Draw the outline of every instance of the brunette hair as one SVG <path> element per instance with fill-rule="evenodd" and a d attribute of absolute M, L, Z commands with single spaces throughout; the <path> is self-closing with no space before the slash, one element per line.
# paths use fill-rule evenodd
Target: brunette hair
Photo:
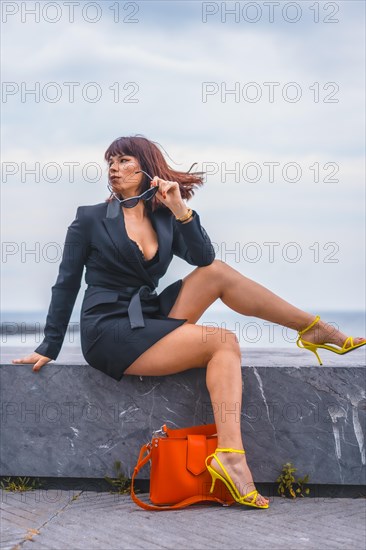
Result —
<path fill-rule="evenodd" d="M 119 137 L 113 141 L 106 151 L 104 157 L 108 164 L 111 157 L 117 155 L 127 155 L 135 157 L 138 159 L 142 170 L 148 173 L 153 177 L 156 176 L 166 180 L 178 182 L 182 199 L 190 200 L 194 195 L 196 187 L 203 185 L 203 180 L 202 176 L 206 172 L 200 172 L 190 173 L 190 171 L 196 163 L 194 163 L 188 171 L 184 172 L 175 170 L 169 166 L 156 143 L 140 135 L 135 136 Z M 159 208 L 169 209 L 154 197 L 151 201 L 146 201 L 145 205 L 148 210 L 153 211 Z M 142 173 L 143 177 L 139 193 L 142 193 L 150 187 L 150 181 L 146 175 Z M 113 196 L 112 193 L 104 202 L 111 202 Z M 113 188 L 113 182 L 110 182 L 110 186 Z"/>

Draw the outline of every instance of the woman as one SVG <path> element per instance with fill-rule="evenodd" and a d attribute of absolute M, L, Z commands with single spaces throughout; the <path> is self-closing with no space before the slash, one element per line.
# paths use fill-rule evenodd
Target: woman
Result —
<path fill-rule="evenodd" d="M 104 155 L 108 164 L 111 195 L 105 202 L 95 205 L 78 207 L 76 218 L 68 228 L 63 255 L 56 284 L 52 288 L 52 298 L 47 316 L 44 340 L 32 354 L 12 363 L 33 363 L 35 372 L 59 354 L 70 317 L 80 286 L 84 266 L 86 267 L 85 280 L 88 285 L 81 308 L 80 326 L 82 351 L 86 361 L 93 367 L 118 380 L 127 375 L 163 376 L 198 367 L 207 367 L 206 382 L 212 403 L 225 403 L 228 408 L 242 400 L 241 352 L 235 333 L 222 328 L 204 339 L 203 327 L 195 324 L 208 307 L 219 298 L 229 307 L 239 313 L 264 319 L 299 331 L 298 343 L 316 353 L 316 347 L 327 342 L 343 347 L 331 349 L 343 354 L 365 344 L 366 339 L 358 338 L 354 340 L 324 323 L 312 314 L 300 310 L 215 257 L 213 247 L 196 211 L 187 208 L 184 200 L 193 197 L 195 186 L 202 185 L 202 173 L 178 172 L 169 167 L 158 147 L 145 137 L 120 137 L 112 143 Z M 238 502 L 260 508 L 268 508 L 268 500 L 257 493 L 244 453 L 240 424 L 231 414 L 222 420 L 218 407 L 214 407 L 218 438 L 218 447 L 208 468 L 214 479 L 217 472 L 240 490 L 236 490 Z M 198 267 L 187 276 L 170 285 L 158 296 L 154 289 L 172 261 L 173 254 Z M 306 341 L 300 337 L 306 332 Z"/>

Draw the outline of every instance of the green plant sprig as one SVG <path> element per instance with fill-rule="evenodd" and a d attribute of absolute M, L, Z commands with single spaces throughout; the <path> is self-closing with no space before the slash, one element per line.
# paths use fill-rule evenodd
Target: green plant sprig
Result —
<path fill-rule="evenodd" d="M 6 491 L 17 492 L 29 491 L 41 488 L 43 484 L 39 480 L 39 478 L 31 479 L 28 477 L 8 477 L 1 480 L 0 485 L 2 489 Z"/>
<path fill-rule="evenodd" d="M 130 493 L 131 487 L 131 479 L 124 476 L 121 470 L 121 463 L 118 459 L 114 463 L 114 469 L 116 473 L 116 477 L 112 478 L 108 476 L 104 476 L 104 479 L 108 482 L 114 486 L 114 490 L 110 491 L 111 493 L 126 494 Z M 134 491 L 138 493 L 138 490 Z"/>
<path fill-rule="evenodd" d="M 310 494 L 310 488 L 305 488 L 304 485 L 308 483 L 309 477 L 307 473 L 303 478 L 298 478 L 296 482 L 293 474 L 298 468 L 294 468 L 292 463 L 290 462 L 283 465 L 282 472 L 276 481 L 280 483 L 279 484 L 277 491 L 282 497 L 286 498 L 288 493 L 292 498 L 296 498 L 297 495 L 304 497 L 304 492 L 306 495 Z M 294 483 L 298 485 L 298 487 L 294 489 L 293 485 Z"/>

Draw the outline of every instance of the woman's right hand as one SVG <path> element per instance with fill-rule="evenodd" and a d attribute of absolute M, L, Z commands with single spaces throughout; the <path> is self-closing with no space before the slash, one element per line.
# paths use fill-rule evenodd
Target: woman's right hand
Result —
<path fill-rule="evenodd" d="M 12 363 L 17 364 L 30 364 L 28 363 L 34 364 L 32 371 L 38 371 L 47 363 L 52 360 L 52 359 L 34 352 L 34 353 L 20 359 L 14 359 L 13 358 Z"/>

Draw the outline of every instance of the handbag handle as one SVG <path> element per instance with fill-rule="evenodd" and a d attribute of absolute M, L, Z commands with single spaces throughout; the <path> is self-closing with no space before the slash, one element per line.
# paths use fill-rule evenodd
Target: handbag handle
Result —
<path fill-rule="evenodd" d="M 149 460 L 151 456 L 152 451 L 149 444 L 144 444 L 141 448 L 137 464 L 135 468 L 132 476 L 131 485 L 131 496 L 134 502 L 142 508 L 146 510 L 170 510 L 183 508 L 189 505 L 200 502 L 207 501 L 213 501 L 224 505 L 228 505 L 220 499 L 216 497 L 204 496 L 206 497 L 198 496 L 191 497 L 173 505 L 169 506 L 160 506 L 150 505 L 145 503 L 138 498 L 135 493 L 133 486 L 135 477 L 140 470 Z M 146 451 L 149 453 L 144 457 L 143 456 Z"/>

